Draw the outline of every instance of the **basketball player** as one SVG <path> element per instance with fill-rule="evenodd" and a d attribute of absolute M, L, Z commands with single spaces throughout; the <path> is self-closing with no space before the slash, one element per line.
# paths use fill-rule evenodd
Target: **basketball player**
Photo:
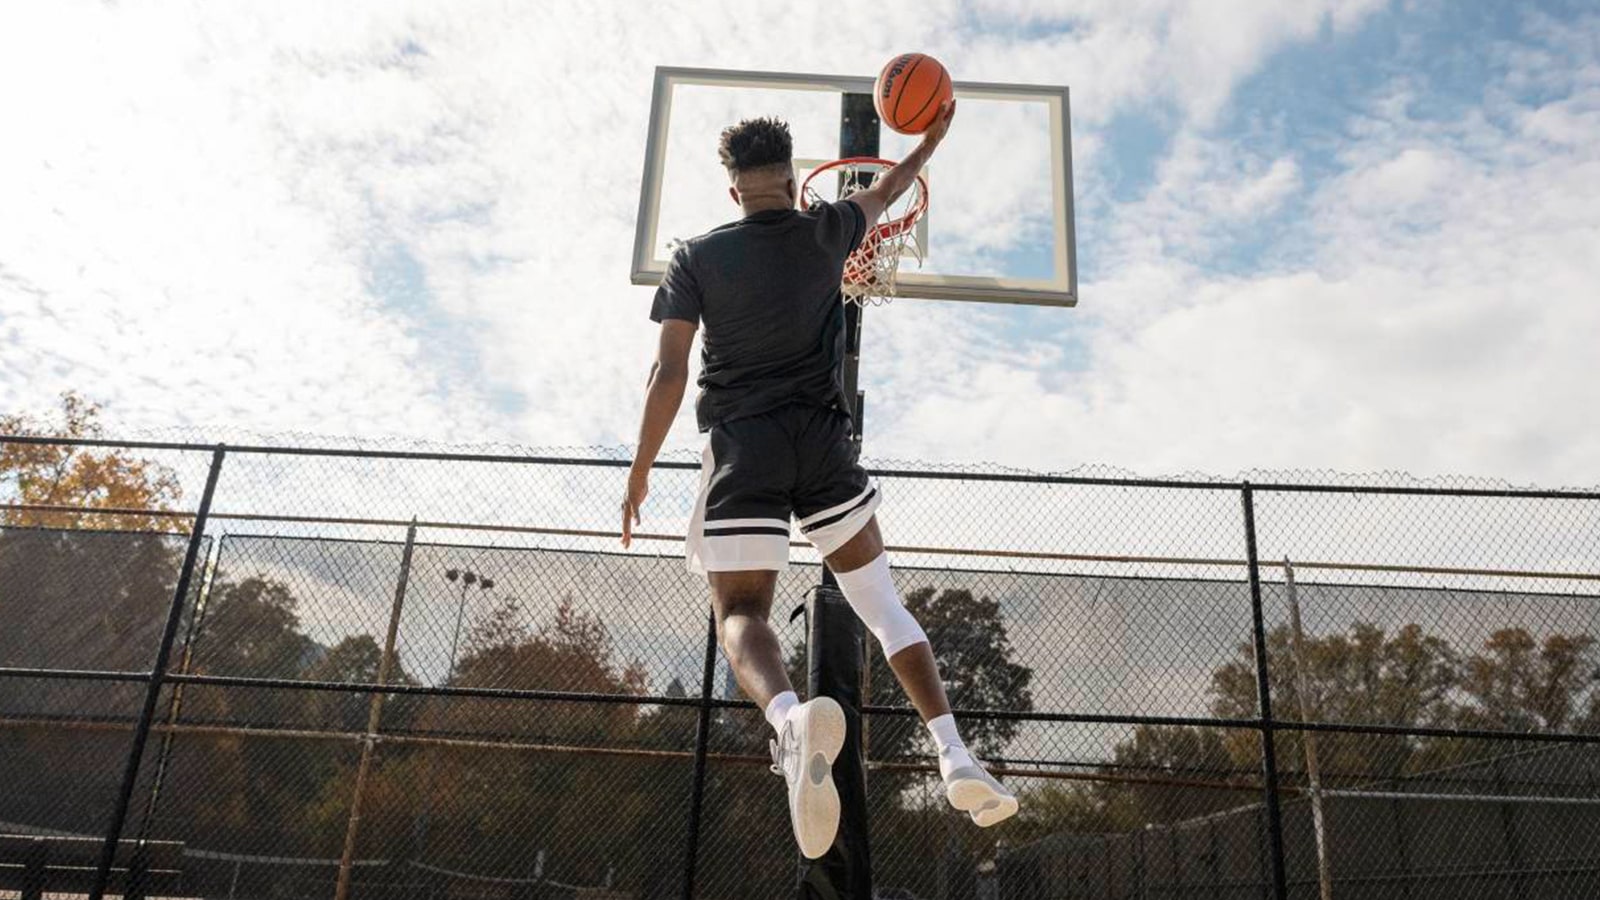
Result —
<path fill-rule="evenodd" d="M 688 241 L 674 253 L 649 313 L 661 326 L 657 356 L 649 378 L 639 441 L 622 507 L 623 546 L 628 546 L 648 491 L 648 475 L 686 391 L 688 356 L 697 327 L 704 326 L 697 418 L 700 431 L 707 434 L 700 489 L 687 540 L 688 566 L 709 579 L 719 640 L 743 691 L 761 707 L 776 736 L 772 743 L 773 769 L 787 779 L 792 824 L 802 854 L 812 859 L 824 854 L 834 841 L 840 806 L 830 769 L 846 732 L 842 709 L 829 697 L 799 702 L 786 673 L 780 644 L 768 621 L 778 571 L 787 567 L 791 515 L 834 573 L 844 596 L 875 638 L 934 740 L 948 799 L 981 826 L 990 826 L 1016 813 L 1017 799 L 972 758 L 959 735 L 926 635 L 896 593 L 875 513 L 882 495 L 857 460 L 850 403 L 841 383 L 845 342 L 841 278 L 846 258 L 889 205 L 909 188 L 950 127 L 956 104 L 947 103 L 916 149 L 869 187 L 837 202 L 799 210 L 788 125 L 775 119 L 746 120 L 721 132 L 720 157 L 731 179 L 729 194 L 745 216 Z"/>

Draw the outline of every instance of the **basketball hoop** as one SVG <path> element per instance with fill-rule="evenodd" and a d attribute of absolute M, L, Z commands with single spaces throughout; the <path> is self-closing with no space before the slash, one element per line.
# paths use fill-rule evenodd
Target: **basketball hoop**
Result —
<path fill-rule="evenodd" d="M 878 305 L 886 303 L 896 294 L 896 276 L 902 255 L 909 251 L 921 265 L 923 250 L 916 239 L 915 227 L 928 208 L 927 183 L 920 174 L 907 196 L 896 201 L 893 207 L 905 209 L 897 215 L 893 209 L 885 209 L 880 222 L 870 223 L 858 247 L 846 260 L 841 288 L 847 302 Z M 872 179 L 895 165 L 895 161 L 869 157 L 852 157 L 824 163 L 813 170 L 801 185 L 800 194 L 807 207 L 825 201 L 825 197 L 811 186 L 813 179 L 824 172 L 833 171 L 839 175 L 835 201 L 869 186 Z"/>

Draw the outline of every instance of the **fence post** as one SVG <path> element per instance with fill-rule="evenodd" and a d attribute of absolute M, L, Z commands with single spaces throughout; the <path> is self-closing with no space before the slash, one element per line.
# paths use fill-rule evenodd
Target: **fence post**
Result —
<path fill-rule="evenodd" d="M 344 900 L 348 897 L 351 872 L 361 816 L 362 797 L 380 727 L 385 695 L 382 691 L 375 691 L 370 698 L 368 720 L 357 771 L 336 887 L 335 900 Z M 418 523 L 414 517 L 407 531 L 400 567 L 400 571 L 387 627 L 385 643 L 377 675 L 377 685 L 386 685 L 395 651 L 398 627 L 407 589 Z"/>
<path fill-rule="evenodd" d="M 163 735 L 144 815 L 141 820 L 134 851 L 135 866 L 143 870 L 144 856 L 151 826 L 158 809 L 176 738 L 176 730 L 182 710 L 185 686 L 181 683 L 174 686 L 170 696 L 166 718 L 167 729 Z M 220 540 L 211 545 L 207 560 L 201 563 L 200 576 L 203 581 L 196 592 L 196 605 L 184 634 L 178 668 L 181 673 L 188 674 L 191 668 L 194 645 L 222 549 Z M 130 873 L 129 890 L 140 888 L 140 882 Z"/>
<path fill-rule="evenodd" d="M 103 900 L 112 869 L 156 709 L 194 571 L 225 453 L 225 446 L 219 443 L 213 451 L 207 479 L 196 515 L 160 643 L 148 682 L 144 703 L 137 722 L 122 780 L 107 829 L 105 841 L 89 895 L 89 900 Z"/>
<path fill-rule="evenodd" d="M 709 612 L 698 716 L 689 814 L 687 826 L 684 875 L 682 897 L 686 900 L 693 900 L 696 884 L 697 855 L 702 814 L 715 669 L 717 642 L 715 612 Z"/>
<path fill-rule="evenodd" d="M 1317 859 L 1320 900 L 1333 900 L 1333 894 L 1330 856 L 1327 844 L 1327 833 L 1315 732 L 1307 730 L 1299 732 L 1304 752 L 1309 789 Z M 1312 686 L 1306 665 L 1302 621 L 1293 568 L 1289 559 L 1285 558 L 1284 563 L 1286 595 L 1290 614 L 1292 646 L 1297 676 L 1296 684 L 1300 707 L 1299 714 L 1302 722 L 1316 721 L 1319 711 L 1312 695 Z"/>
<path fill-rule="evenodd" d="M 1252 487 L 1246 480 L 1241 487 L 1246 543 L 1248 574 L 1253 620 L 1253 638 L 1260 724 L 1265 807 L 1273 892 L 1276 900 L 1288 900 L 1283 846 L 1282 821 L 1277 790 L 1278 775 L 1275 754 L 1275 722 L 1272 714 L 1270 681 L 1268 671 L 1268 655 L 1260 581 Z"/>
<path fill-rule="evenodd" d="M 1502 829 L 1502 834 L 1506 849 L 1507 859 L 1511 867 L 1510 880 L 1514 892 L 1520 895 L 1525 881 L 1523 871 L 1524 861 L 1515 818 L 1515 806 L 1509 802 L 1496 803 Z M 1501 797 L 1509 796 L 1501 756 L 1496 756 L 1491 762 L 1496 792 Z"/>

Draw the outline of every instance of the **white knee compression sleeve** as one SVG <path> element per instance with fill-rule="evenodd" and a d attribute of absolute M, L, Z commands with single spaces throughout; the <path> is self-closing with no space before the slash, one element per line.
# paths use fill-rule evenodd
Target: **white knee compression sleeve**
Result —
<path fill-rule="evenodd" d="M 896 653 L 915 644 L 928 641 L 925 632 L 903 605 L 891 578 L 887 555 L 881 553 L 875 560 L 856 570 L 836 574 L 839 587 L 852 608 L 878 640 L 886 657 L 891 657 Z"/>

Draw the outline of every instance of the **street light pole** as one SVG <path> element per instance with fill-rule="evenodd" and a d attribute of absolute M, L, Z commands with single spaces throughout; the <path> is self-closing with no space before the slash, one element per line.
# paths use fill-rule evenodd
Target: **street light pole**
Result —
<path fill-rule="evenodd" d="M 447 683 L 454 679 L 455 671 L 455 663 L 468 589 L 475 583 L 479 585 L 480 590 L 486 591 L 494 588 L 494 581 L 470 570 L 459 570 L 453 568 L 445 570 L 446 579 L 454 582 L 460 579 L 461 585 L 460 600 L 458 604 L 458 611 L 454 626 L 446 676 Z"/>

